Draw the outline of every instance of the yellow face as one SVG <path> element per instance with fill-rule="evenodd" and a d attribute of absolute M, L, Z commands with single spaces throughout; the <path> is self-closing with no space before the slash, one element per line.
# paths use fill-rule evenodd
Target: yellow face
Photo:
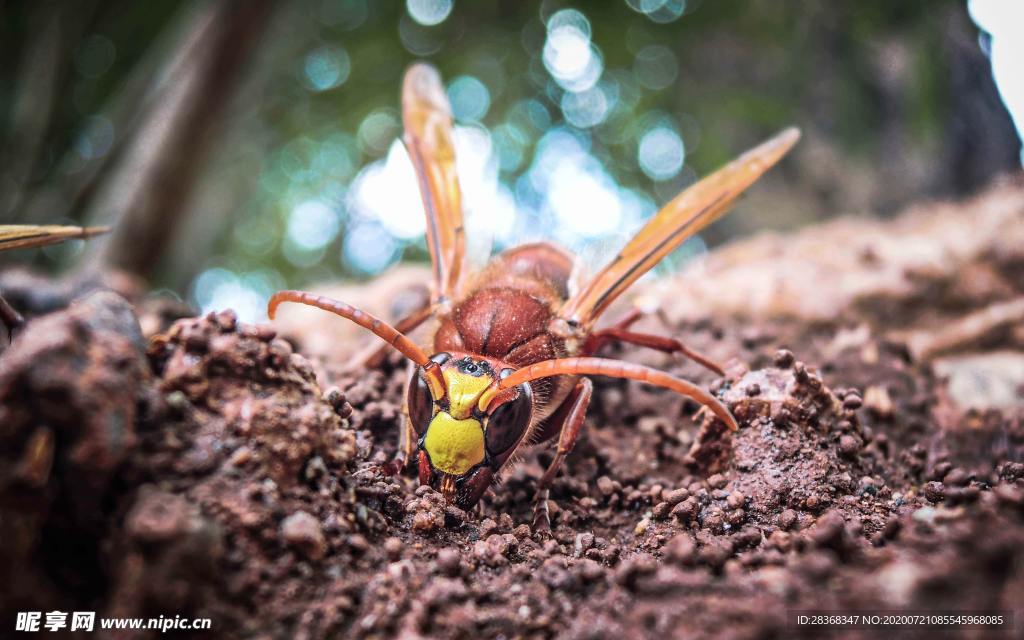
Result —
<path fill-rule="evenodd" d="M 481 395 L 491 386 L 493 379 L 490 375 L 472 375 L 453 369 L 443 371 L 448 401 L 447 411 L 436 409 L 425 436 L 423 445 L 434 467 L 439 471 L 453 475 L 462 475 L 485 460 L 484 426 L 473 410 L 478 407 Z"/>
<path fill-rule="evenodd" d="M 419 437 L 418 465 L 420 482 L 441 492 L 448 501 L 468 510 L 477 503 L 528 432 L 533 416 L 532 391 L 527 383 L 513 389 L 499 390 L 497 382 L 514 370 L 483 357 L 466 354 L 457 357 L 444 351 L 431 357 L 434 369 L 422 368 L 413 371 L 408 390 L 406 405 L 412 431 Z"/>

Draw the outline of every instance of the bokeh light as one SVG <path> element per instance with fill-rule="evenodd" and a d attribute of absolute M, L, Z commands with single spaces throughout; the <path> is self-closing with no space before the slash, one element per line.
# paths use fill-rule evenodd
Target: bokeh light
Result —
<path fill-rule="evenodd" d="M 407 0 L 407 10 L 410 16 L 417 22 L 425 26 L 435 26 L 445 21 L 451 12 L 453 7 L 453 0 Z"/>
<path fill-rule="evenodd" d="M 626 0 L 628 5 L 635 11 L 643 14 L 652 21 L 657 23 L 664 24 L 674 21 L 683 15 L 687 8 L 687 4 L 686 0 Z"/>
<path fill-rule="evenodd" d="M 306 56 L 304 64 L 305 77 L 308 87 L 316 91 L 325 91 L 339 86 L 345 83 L 349 75 L 351 68 L 349 56 L 344 49 L 336 47 L 321 47 Z"/>
<path fill-rule="evenodd" d="M 236 272 L 220 266 L 202 271 L 193 284 L 192 297 L 204 313 L 227 308 L 234 309 L 239 317 L 250 321 L 260 321 L 266 319 L 266 301 L 272 293 L 283 286 L 279 274 L 266 270 L 258 270 L 246 272 Z"/>
<path fill-rule="evenodd" d="M 486 86 L 479 80 L 472 76 L 459 76 L 449 84 L 447 91 L 454 117 L 459 120 L 480 121 L 487 113 L 491 102 L 490 94 Z"/>
<path fill-rule="evenodd" d="M 343 258 L 346 264 L 355 272 L 369 275 L 378 273 L 394 263 L 399 258 L 399 246 L 394 236 L 378 222 L 360 220 L 352 223 L 346 230 L 343 245 Z"/>
<path fill-rule="evenodd" d="M 583 91 L 592 87 L 599 79 L 603 70 L 603 63 L 599 49 L 591 41 L 591 28 L 589 22 L 581 12 L 573 9 L 564 9 L 553 14 L 547 23 L 547 35 L 542 54 L 545 67 L 560 86 L 568 91 Z"/>
<path fill-rule="evenodd" d="M 585 91 L 567 93 L 562 97 L 561 107 L 567 121 L 574 126 L 584 129 L 593 127 L 603 122 L 607 117 L 612 106 L 604 90 L 599 86 L 595 86 Z"/>
<path fill-rule="evenodd" d="M 335 239 L 339 229 L 339 219 L 337 213 L 329 206 L 321 201 L 311 200 L 303 202 L 293 209 L 289 217 L 286 232 L 288 239 L 297 246 L 309 250 L 316 250 L 321 249 Z"/>
<path fill-rule="evenodd" d="M 75 148 L 79 155 L 86 160 L 101 158 L 110 150 L 114 139 L 114 128 L 112 123 L 108 118 L 101 116 L 90 116 L 86 121 L 84 129 L 76 139 Z"/>
<path fill-rule="evenodd" d="M 398 136 L 400 129 L 400 120 L 396 110 L 389 108 L 384 108 L 373 111 L 359 125 L 357 136 L 360 147 L 363 152 L 372 156 L 378 156 L 382 154 L 390 147 L 393 140 Z"/>
<path fill-rule="evenodd" d="M 412 163 L 404 146 L 399 140 L 391 143 L 386 159 L 372 163 L 361 170 L 350 187 L 347 204 L 351 215 L 359 219 L 379 222 L 389 234 L 403 240 L 409 240 L 425 234 L 425 215 Z"/>
<path fill-rule="evenodd" d="M 666 180 L 677 175 L 682 168 L 685 157 L 685 149 L 681 137 L 672 129 L 663 125 L 659 125 L 645 132 L 640 140 L 638 151 L 638 161 L 644 173 L 654 180 Z"/>

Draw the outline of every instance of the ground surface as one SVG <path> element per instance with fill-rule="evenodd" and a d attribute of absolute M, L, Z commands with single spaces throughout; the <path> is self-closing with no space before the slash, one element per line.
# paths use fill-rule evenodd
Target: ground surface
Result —
<path fill-rule="evenodd" d="M 189 615 L 213 618 L 217 637 L 818 637 L 821 630 L 790 627 L 789 610 L 1012 610 L 1024 617 L 1024 322 L 1024 231 L 1024 187 L 1008 184 L 964 205 L 923 207 L 893 223 L 841 222 L 790 237 L 753 239 L 709 256 L 702 273 L 647 287 L 671 326 L 647 319 L 648 329 L 677 335 L 731 365 L 725 380 L 662 354 L 624 348 L 608 354 L 658 366 L 711 386 L 729 404 L 742 426 L 733 436 L 678 397 L 634 383 L 599 380 L 582 439 L 552 491 L 553 533 L 546 537 L 530 530 L 530 494 L 549 450 L 530 451 L 476 513 L 464 514 L 406 476 L 387 479 L 372 469 L 393 455 L 404 371 L 394 359 L 378 370 L 345 372 L 343 356 L 358 343 L 322 340 L 334 325 L 285 324 L 287 341 L 268 326 L 241 326 L 230 312 L 171 322 L 185 313 L 172 304 L 143 298 L 129 282 L 106 282 L 138 304 L 90 283 L 57 286 L 10 273 L 0 278 L 13 303 L 37 316 L 0 356 L 0 603 L 6 630 L 19 610 L 96 610 L 107 616 Z M 953 636 L 982 637 L 978 630 L 957 630 Z M 873 630 L 854 630 L 848 637 L 875 637 Z"/>

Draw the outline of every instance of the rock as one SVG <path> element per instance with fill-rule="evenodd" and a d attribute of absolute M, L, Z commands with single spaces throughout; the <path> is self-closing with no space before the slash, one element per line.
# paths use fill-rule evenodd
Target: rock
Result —
<path fill-rule="evenodd" d="M 927 482 L 924 488 L 924 494 L 927 499 L 932 502 L 935 503 L 943 501 L 945 498 L 946 491 L 943 483 L 937 481 Z"/>
<path fill-rule="evenodd" d="M 326 552 L 326 543 L 320 522 L 313 516 L 303 511 L 299 511 L 287 517 L 281 524 L 281 535 L 286 544 L 296 549 L 310 559 L 317 560 L 322 559 Z"/>

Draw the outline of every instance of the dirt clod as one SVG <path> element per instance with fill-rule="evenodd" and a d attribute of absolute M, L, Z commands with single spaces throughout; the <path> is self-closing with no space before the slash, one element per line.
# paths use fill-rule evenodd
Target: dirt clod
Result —
<path fill-rule="evenodd" d="M 315 517 L 303 511 L 299 511 L 289 516 L 282 522 L 281 531 L 284 542 L 288 545 L 295 548 L 309 558 L 315 560 L 321 559 L 326 551 L 326 543 L 320 523 Z"/>

